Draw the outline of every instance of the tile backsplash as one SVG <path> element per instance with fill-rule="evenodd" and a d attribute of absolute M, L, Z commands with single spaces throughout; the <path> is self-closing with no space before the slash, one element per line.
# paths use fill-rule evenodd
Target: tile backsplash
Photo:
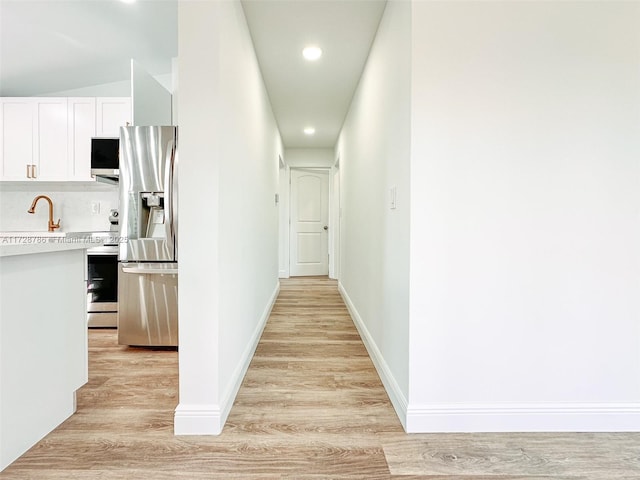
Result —
<path fill-rule="evenodd" d="M 54 222 L 60 218 L 60 231 L 66 232 L 103 231 L 109 230 L 110 226 L 108 218 L 111 209 L 118 208 L 118 187 L 104 184 L 85 182 L 77 184 L 71 183 L 48 183 L 42 182 L 34 183 L 5 183 L 0 184 L 0 231 L 46 231 L 48 219 L 48 202 L 41 200 L 37 204 L 35 214 L 26 213 L 36 195 L 47 195 L 53 201 L 54 209 Z M 95 212 L 95 207 L 99 207 L 99 212 Z"/>

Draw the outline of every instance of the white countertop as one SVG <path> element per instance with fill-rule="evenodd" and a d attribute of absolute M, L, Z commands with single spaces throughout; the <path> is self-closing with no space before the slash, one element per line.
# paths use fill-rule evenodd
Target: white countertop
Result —
<path fill-rule="evenodd" d="M 103 242 L 101 238 L 93 237 L 90 233 L 82 232 L 0 232 L 0 257 L 35 254 L 46 253 L 69 250 L 84 249 L 100 246 Z"/>

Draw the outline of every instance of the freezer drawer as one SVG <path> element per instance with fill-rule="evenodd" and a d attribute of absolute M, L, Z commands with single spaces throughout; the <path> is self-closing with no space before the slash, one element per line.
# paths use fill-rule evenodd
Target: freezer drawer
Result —
<path fill-rule="evenodd" d="M 177 266 L 173 264 L 134 264 L 120 263 L 118 275 L 118 297 L 119 301 L 118 322 L 118 343 L 122 345 L 143 346 L 178 346 L 178 314 L 177 307 L 178 283 Z"/>

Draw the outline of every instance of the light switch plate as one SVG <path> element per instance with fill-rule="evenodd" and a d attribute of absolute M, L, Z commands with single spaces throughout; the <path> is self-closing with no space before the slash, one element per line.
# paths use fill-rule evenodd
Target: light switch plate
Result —
<path fill-rule="evenodd" d="M 389 190 L 389 208 L 392 209 L 396 209 L 397 204 L 396 203 L 396 186 L 392 186 Z"/>
<path fill-rule="evenodd" d="M 100 202 L 91 202 L 90 206 L 91 212 L 92 214 L 96 215 L 100 213 Z"/>

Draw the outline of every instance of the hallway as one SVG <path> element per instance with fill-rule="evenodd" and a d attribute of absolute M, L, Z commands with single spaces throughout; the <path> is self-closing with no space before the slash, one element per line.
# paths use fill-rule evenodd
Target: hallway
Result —
<path fill-rule="evenodd" d="M 177 402 L 177 352 L 169 350 L 149 350 L 116 346 L 116 333 L 110 330 L 90 330 L 90 381 L 78 393 L 78 412 L 0 474 L 0 479 L 120 479 L 142 478 L 151 480 L 236 478 L 243 479 L 465 479 L 469 480 L 545 478 L 558 480 L 639 478 L 640 434 L 491 434 L 405 435 L 332 279 L 308 277 L 282 280 L 280 294 L 221 436 L 173 436 L 173 410 Z"/>
<path fill-rule="evenodd" d="M 402 428 L 385 392 L 370 359 L 337 289 L 337 282 L 323 277 L 299 277 L 281 280 L 281 290 L 228 420 L 227 428 L 294 433 L 304 433 L 307 440 L 313 442 L 313 434 L 321 434 L 317 442 L 330 440 L 325 435 L 335 435 L 344 448 L 359 444 L 348 436 L 389 432 L 402 432 Z M 345 462 L 353 454 L 362 453 L 356 450 L 343 452 Z M 370 457 L 363 464 L 371 464 Z"/>

